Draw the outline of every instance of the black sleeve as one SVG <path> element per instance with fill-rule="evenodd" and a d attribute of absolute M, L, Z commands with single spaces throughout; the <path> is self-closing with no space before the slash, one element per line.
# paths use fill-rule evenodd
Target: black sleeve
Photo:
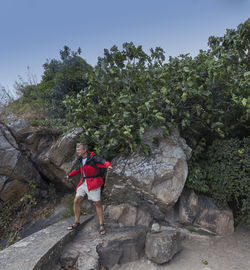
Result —
<path fill-rule="evenodd" d="M 103 164 L 107 161 L 106 160 L 102 158 L 97 156 L 93 156 L 93 159 L 95 163 L 99 163 Z"/>

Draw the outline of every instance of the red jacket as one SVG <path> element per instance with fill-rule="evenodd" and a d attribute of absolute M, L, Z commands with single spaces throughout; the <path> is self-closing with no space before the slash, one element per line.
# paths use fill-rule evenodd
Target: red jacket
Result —
<path fill-rule="evenodd" d="M 68 174 L 69 178 L 75 175 L 80 174 L 81 174 L 82 177 L 76 188 L 76 190 L 82 184 L 84 179 L 83 176 L 83 170 L 86 177 L 98 175 L 98 172 L 96 168 L 91 165 L 90 164 L 94 162 L 96 164 L 97 168 L 106 168 L 113 165 L 110 162 L 106 161 L 102 158 L 98 157 L 92 152 L 91 152 L 89 153 L 88 154 L 87 159 L 84 166 L 82 164 L 82 157 L 80 160 L 79 168 L 75 169 Z M 98 177 L 85 178 L 87 184 L 88 190 L 89 191 L 98 188 L 104 184 L 103 180 L 100 176 L 96 176 Z"/>

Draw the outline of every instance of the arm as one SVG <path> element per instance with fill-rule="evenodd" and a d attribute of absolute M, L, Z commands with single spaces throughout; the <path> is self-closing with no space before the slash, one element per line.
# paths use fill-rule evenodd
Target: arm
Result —
<path fill-rule="evenodd" d="M 80 174 L 80 168 L 76 170 L 77 169 L 75 169 L 68 174 L 67 178 L 71 178 L 71 177 L 76 175 L 79 174 Z"/>
<path fill-rule="evenodd" d="M 112 168 L 112 164 L 108 161 L 106 161 L 106 160 L 102 158 L 97 156 L 93 156 L 93 159 L 95 163 L 98 168 Z"/>

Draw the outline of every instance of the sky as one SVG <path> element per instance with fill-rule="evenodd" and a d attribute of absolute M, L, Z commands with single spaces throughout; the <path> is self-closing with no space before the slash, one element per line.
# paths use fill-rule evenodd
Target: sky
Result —
<path fill-rule="evenodd" d="M 159 45 L 166 52 L 166 56 L 177 56 L 183 53 L 189 53 L 193 56 L 197 55 L 200 49 L 207 49 L 208 36 L 223 36 L 227 29 L 235 28 L 250 17 L 250 0 L 122 0 L 27 0 L 0 0 L 0 85 L 8 91 L 13 92 L 15 82 L 20 75 L 25 82 L 32 76 L 36 82 L 40 82 L 43 71 L 43 65 L 47 59 L 60 58 L 59 53 L 65 44 L 73 50 L 82 49 L 82 56 L 90 65 L 96 65 L 98 56 L 103 56 L 104 47 L 108 49 L 115 45 L 121 49 L 123 43 L 132 41 L 135 45 L 142 45 L 146 52 Z"/>

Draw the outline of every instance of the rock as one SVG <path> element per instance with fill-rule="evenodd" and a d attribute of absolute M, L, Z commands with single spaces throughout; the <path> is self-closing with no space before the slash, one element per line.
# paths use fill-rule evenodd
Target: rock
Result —
<path fill-rule="evenodd" d="M 146 211 L 144 209 L 138 208 L 127 203 L 123 203 L 125 204 L 115 205 L 109 205 L 105 210 L 105 214 L 108 218 L 113 220 L 124 226 L 129 226 L 142 225 L 147 227 L 151 224 L 152 219 L 151 215 Z"/>
<path fill-rule="evenodd" d="M 145 210 L 147 209 L 137 208 L 137 212 L 136 225 L 140 225 L 144 226 L 149 227 L 153 219 L 151 215 L 148 211 Z"/>
<path fill-rule="evenodd" d="M 22 232 L 20 232 L 20 237 L 24 238 L 29 236 L 56 223 L 64 219 L 64 215 L 67 211 L 68 210 L 65 206 L 61 205 L 57 205 L 59 206 L 56 206 L 52 213 L 48 215 L 45 217 L 39 218 L 31 222 L 24 225 L 22 229 Z"/>
<path fill-rule="evenodd" d="M 7 172 L 10 172 L 18 161 L 27 164 L 27 160 L 24 156 L 28 157 L 34 163 L 26 167 L 31 172 L 30 167 L 36 167 L 40 174 L 48 180 L 49 179 L 60 190 L 72 190 L 72 185 L 69 181 L 65 179 L 66 174 L 72 169 L 76 163 L 77 159 L 75 152 L 76 141 L 83 129 L 77 129 L 65 135 L 60 137 L 60 132 L 55 129 L 51 129 L 47 130 L 29 126 L 25 120 L 13 115 L 9 115 L 4 120 L 4 122 L 0 123 L 0 141 L 1 145 L 0 154 L 0 159 L 3 161 L 0 165 L 0 175 L 8 175 Z M 20 177 L 12 176 L 13 179 L 20 179 Z M 20 166 L 15 172 L 19 172 Z M 20 167 L 24 168 L 22 163 Z M 4 150 L 2 153 L 1 149 Z"/>
<path fill-rule="evenodd" d="M 194 191 L 189 190 L 185 190 L 182 195 L 180 199 L 179 210 L 179 218 L 181 223 L 188 224 L 192 224 L 194 225 L 215 233 L 219 235 L 228 235 L 234 232 L 234 223 L 233 214 L 230 209 L 219 209 L 216 205 L 211 199 L 206 196 L 202 195 L 197 196 Z"/>
<path fill-rule="evenodd" d="M 0 174 L 0 192 L 1 192 L 5 184 L 8 179 L 8 177 L 6 176 L 1 176 Z"/>
<path fill-rule="evenodd" d="M 117 234 L 108 239 L 104 239 L 103 242 L 98 245 L 96 249 L 99 256 L 99 262 L 100 266 L 110 268 L 115 265 L 120 265 L 129 262 L 137 260 L 144 255 L 144 247 L 145 243 L 146 233 L 145 227 L 139 226 L 134 227 L 130 227 L 124 231 L 121 235 Z"/>
<path fill-rule="evenodd" d="M 76 142 L 82 131 L 82 129 L 77 129 L 65 135 L 57 140 L 52 144 L 47 144 L 45 150 L 41 151 L 34 159 L 40 170 L 42 174 L 46 175 L 50 180 L 52 182 L 56 185 L 58 189 L 72 189 L 72 185 L 65 177 L 69 172 L 77 161 L 77 157 L 75 154 L 75 150 Z M 43 147 L 38 144 L 38 149 Z"/>
<path fill-rule="evenodd" d="M 211 198 L 203 195 L 196 195 L 194 191 L 185 189 L 180 197 L 179 201 L 176 205 L 174 210 L 172 209 L 169 214 L 166 215 L 166 218 L 170 221 L 179 222 L 186 225 L 191 225 L 196 226 L 201 229 L 219 235 L 228 235 L 234 233 L 234 223 L 233 214 L 230 209 L 219 209 L 216 205 Z"/>
<path fill-rule="evenodd" d="M 95 209 L 95 204 L 94 206 L 93 202 L 89 201 L 87 197 L 88 196 L 85 196 L 81 204 L 82 208 L 85 209 L 88 213 L 93 212 L 97 211 Z"/>
<path fill-rule="evenodd" d="M 145 253 L 148 259 L 158 264 L 162 264 L 167 262 L 171 260 L 174 255 L 181 250 L 181 248 L 180 233 L 175 230 L 167 230 L 169 231 L 165 231 L 158 233 L 153 233 L 155 234 L 149 233 L 147 234 L 145 246 Z"/>
<path fill-rule="evenodd" d="M 64 254 L 61 256 L 59 262 L 60 260 L 60 265 L 64 268 L 73 267 L 76 263 L 78 259 L 79 255 L 79 251 L 78 251 L 72 250 L 74 251 L 62 253 Z"/>
<path fill-rule="evenodd" d="M 27 136 L 35 131 L 35 129 L 28 125 L 26 121 L 23 119 L 13 114 L 9 114 L 9 115 L 5 117 L 4 121 L 4 125 L 10 130 L 18 143 L 23 141 Z"/>
<path fill-rule="evenodd" d="M 156 233 L 160 232 L 161 227 L 158 223 L 154 223 L 153 225 L 152 223 L 151 232 L 152 233 Z"/>
<path fill-rule="evenodd" d="M 40 270 L 54 269 L 54 265 L 56 261 L 60 258 L 61 253 L 66 244 L 75 236 L 78 231 L 77 230 L 69 231 L 66 229 L 74 220 L 73 216 L 72 218 L 56 223 L 25 238 L 5 249 L 0 252 L 0 269 L 11 270 L 23 270 L 42 269 Z M 93 214 L 88 216 L 81 217 L 82 222 L 81 223 L 80 228 L 84 227 L 87 222 L 93 218 Z"/>
<path fill-rule="evenodd" d="M 164 219 L 164 213 L 172 206 L 176 203 L 181 193 L 185 183 L 188 172 L 187 159 L 190 155 L 191 149 L 186 145 L 184 140 L 175 132 L 167 138 L 163 138 L 161 130 L 152 130 L 144 134 L 144 143 L 149 145 L 151 152 L 150 157 L 145 157 L 137 152 L 133 153 L 128 157 L 120 156 L 116 158 L 112 161 L 113 169 L 109 174 L 107 183 L 104 191 L 111 200 L 117 204 L 129 201 L 136 205 L 145 205 L 153 216 L 157 219 Z M 151 142 L 153 139 L 158 141 L 157 145 Z"/>
<path fill-rule="evenodd" d="M 94 257 L 90 256 L 79 256 L 79 258 L 77 260 L 75 267 L 76 270 L 96 270 L 101 269 L 97 266 L 99 266 L 98 260 Z"/>
<path fill-rule="evenodd" d="M 20 199 L 28 190 L 27 184 L 23 183 L 22 182 L 17 180 L 13 180 L 13 181 L 7 183 L 4 187 L 0 194 L 0 199 L 4 201 L 12 200 L 16 201 Z"/>
<path fill-rule="evenodd" d="M 37 183 L 42 181 L 38 172 L 29 159 L 22 150 L 20 150 L 15 138 L 10 130 L 4 124 L 0 123 L 0 176 L 1 174 L 0 183 L 0 198 L 5 201 L 10 199 L 19 200 L 24 194 L 27 190 L 27 184 L 31 181 Z"/>

